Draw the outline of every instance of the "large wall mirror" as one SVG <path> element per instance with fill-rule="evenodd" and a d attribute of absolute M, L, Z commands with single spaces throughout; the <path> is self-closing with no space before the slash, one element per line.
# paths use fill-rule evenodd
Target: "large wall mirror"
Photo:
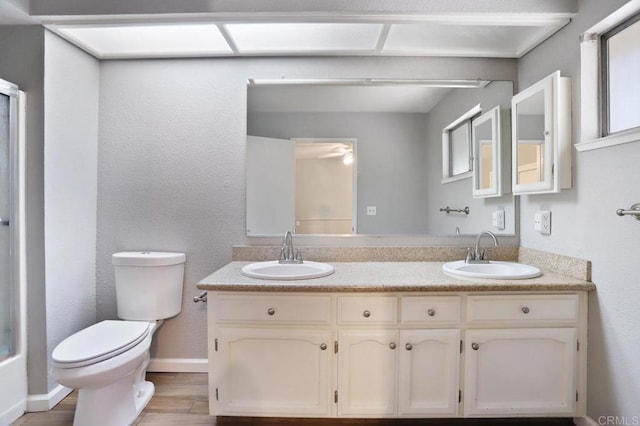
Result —
<path fill-rule="evenodd" d="M 471 178 L 442 184 L 442 129 L 471 108 L 479 104 L 484 112 L 498 106 L 509 111 L 513 92 L 512 82 L 384 80 L 355 79 L 351 80 L 325 80 L 249 81 L 247 109 L 247 236 L 279 235 L 292 228 L 299 234 L 326 235 L 437 235 L 473 234 L 486 229 L 505 235 L 515 235 L 515 203 L 512 194 L 483 199 L 474 198 Z M 505 215 L 504 226 L 496 227 L 493 221 L 496 211 Z M 455 212 L 467 208 L 468 214 Z"/>

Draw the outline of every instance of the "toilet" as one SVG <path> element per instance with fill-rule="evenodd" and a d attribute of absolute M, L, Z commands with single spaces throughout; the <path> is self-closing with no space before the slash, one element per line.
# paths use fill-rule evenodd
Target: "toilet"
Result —
<path fill-rule="evenodd" d="M 185 254 L 180 253 L 139 251 L 114 253 L 112 259 L 115 271 L 115 282 L 118 320 L 106 320 L 93 325 L 70 336 L 58 344 L 52 354 L 51 375 L 62 385 L 79 390 L 73 426 L 120 426 L 132 424 L 154 394 L 154 385 L 144 379 L 150 356 L 150 346 L 154 334 L 164 319 L 177 315 L 181 312 Z"/>

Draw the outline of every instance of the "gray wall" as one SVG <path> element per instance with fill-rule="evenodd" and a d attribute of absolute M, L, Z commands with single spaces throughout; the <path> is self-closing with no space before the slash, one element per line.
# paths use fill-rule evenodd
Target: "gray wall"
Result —
<path fill-rule="evenodd" d="M 428 234 L 454 234 L 457 226 L 463 234 L 474 234 L 486 229 L 498 233 L 514 234 L 515 230 L 515 210 L 513 198 L 511 194 L 493 198 L 474 199 L 472 195 L 473 187 L 471 177 L 443 184 L 442 179 L 442 130 L 476 105 L 480 104 L 483 113 L 499 105 L 502 110 L 510 110 L 513 83 L 509 81 L 496 81 L 482 89 L 474 90 L 465 89 L 453 90 L 428 114 L 427 121 L 428 140 L 427 173 L 429 207 L 428 214 Z M 492 227 L 492 212 L 499 209 L 505 209 L 505 231 Z M 452 213 L 447 214 L 438 210 L 447 206 L 458 209 L 468 206 L 470 210 L 469 215 Z M 506 135 L 506 143 L 510 144 L 510 135 Z"/>
<path fill-rule="evenodd" d="M 29 394 L 40 394 L 48 392 L 46 317 L 44 237 L 44 50 L 44 31 L 43 27 L 27 26 L 0 26 L 0 78 L 14 83 L 27 93 L 28 101 L 27 109 L 26 170 L 26 257 L 28 322 L 27 326 L 28 348 Z"/>
<path fill-rule="evenodd" d="M 425 234 L 427 230 L 426 167 L 427 145 L 425 141 L 426 127 L 426 115 L 414 113 L 285 113 L 253 112 L 248 115 L 248 130 L 249 135 L 286 139 L 298 137 L 305 138 L 357 138 L 356 152 L 358 180 L 357 197 L 357 222 L 359 234 Z M 377 206 L 377 216 L 366 216 L 366 206 Z"/>
<path fill-rule="evenodd" d="M 206 358 L 206 307 L 191 302 L 190 298 L 197 293 L 196 282 L 231 260 L 231 245 L 245 243 L 245 180 L 246 86 L 247 78 L 342 78 L 355 76 L 389 78 L 429 78 L 515 80 L 515 61 L 449 58 L 284 58 L 262 59 L 148 60 L 109 61 L 101 63 L 98 165 L 97 274 L 97 319 L 116 318 L 116 311 L 111 254 L 117 251 L 143 249 L 184 251 L 187 255 L 186 275 L 182 314 L 164 324 L 158 334 L 152 356 L 159 358 Z"/>
<path fill-rule="evenodd" d="M 590 295 L 588 367 L 588 415 L 597 422 L 600 416 L 640 416 L 640 364 L 637 357 L 640 352 L 640 287 L 638 279 L 640 272 L 638 245 L 640 238 L 640 223 L 628 217 L 619 218 L 614 211 L 640 201 L 640 143 L 634 142 L 625 145 L 579 153 L 573 150 L 573 188 L 556 195 L 521 196 L 521 246 L 592 260 L 593 264 L 592 276 L 598 291 Z M 572 77 L 572 99 L 574 142 L 579 141 L 580 77 L 579 35 L 626 2 L 619 0 L 580 0 L 579 13 L 569 25 L 519 61 L 518 80 L 520 88 L 525 88 L 558 69 L 566 76 Z M 552 211 L 552 234 L 546 237 L 533 231 L 533 214 L 541 207 Z"/>
<path fill-rule="evenodd" d="M 48 31 L 45 34 L 45 175 L 45 231 L 46 289 L 47 361 L 58 342 L 70 335 L 94 323 L 96 319 L 95 278 L 97 174 L 98 94 L 99 61 Z M 57 385 L 54 378 L 49 378 L 49 390 Z"/>

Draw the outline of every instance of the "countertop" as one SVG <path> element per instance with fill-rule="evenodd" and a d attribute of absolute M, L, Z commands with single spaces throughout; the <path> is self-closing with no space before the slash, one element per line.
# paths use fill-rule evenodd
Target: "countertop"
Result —
<path fill-rule="evenodd" d="M 327 262 L 334 266 L 335 272 L 331 275 L 325 277 L 303 280 L 280 281 L 249 278 L 241 274 L 242 267 L 253 262 L 231 262 L 200 281 L 197 285 L 198 289 L 212 291 L 292 292 L 441 292 L 496 291 L 524 291 L 528 292 L 545 291 L 593 291 L 596 287 L 592 282 L 584 281 L 542 269 L 543 275 L 536 278 L 517 280 L 475 279 L 456 278 L 445 274 L 442 270 L 443 262 Z"/>

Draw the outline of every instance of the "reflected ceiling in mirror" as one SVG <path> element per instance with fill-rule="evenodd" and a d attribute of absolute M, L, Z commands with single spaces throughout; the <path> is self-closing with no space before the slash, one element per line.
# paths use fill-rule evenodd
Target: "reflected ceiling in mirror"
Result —
<path fill-rule="evenodd" d="M 509 110 L 513 89 L 512 82 L 498 81 L 394 80 L 364 79 L 334 80 L 256 80 L 249 81 L 247 125 L 248 140 L 282 141 L 273 148 L 262 147 L 262 154 L 254 155 L 247 151 L 247 235 L 282 235 L 287 229 L 295 229 L 302 218 L 296 217 L 295 204 L 296 176 L 294 141 L 353 140 L 354 172 L 352 198 L 352 233 L 371 235 L 440 235 L 473 234 L 486 229 L 497 233 L 511 235 L 515 233 L 515 215 L 514 200 L 511 193 L 494 199 L 473 199 L 470 179 L 442 185 L 442 128 L 478 103 L 484 112 L 498 105 Z M 317 209 L 305 217 L 325 221 L 339 219 L 327 204 L 318 203 Z M 501 229 L 492 226 L 492 218 L 497 211 L 505 211 L 505 227 Z M 260 163 L 273 153 L 285 151 L 291 159 L 271 158 L 274 164 Z M 454 210 L 469 207 L 469 214 L 447 213 L 439 210 L 447 206 Z M 333 182 L 324 187 L 343 188 L 339 182 Z M 277 218 L 277 224 L 269 225 L 268 216 Z M 256 203 L 255 194 L 260 194 L 261 202 Z M 266 226 L 253 226 L 260 221 Z M 282 149 L 288 143 L 292 149 Z M 326 178 L 315 178 L 326 183 Z"/>

